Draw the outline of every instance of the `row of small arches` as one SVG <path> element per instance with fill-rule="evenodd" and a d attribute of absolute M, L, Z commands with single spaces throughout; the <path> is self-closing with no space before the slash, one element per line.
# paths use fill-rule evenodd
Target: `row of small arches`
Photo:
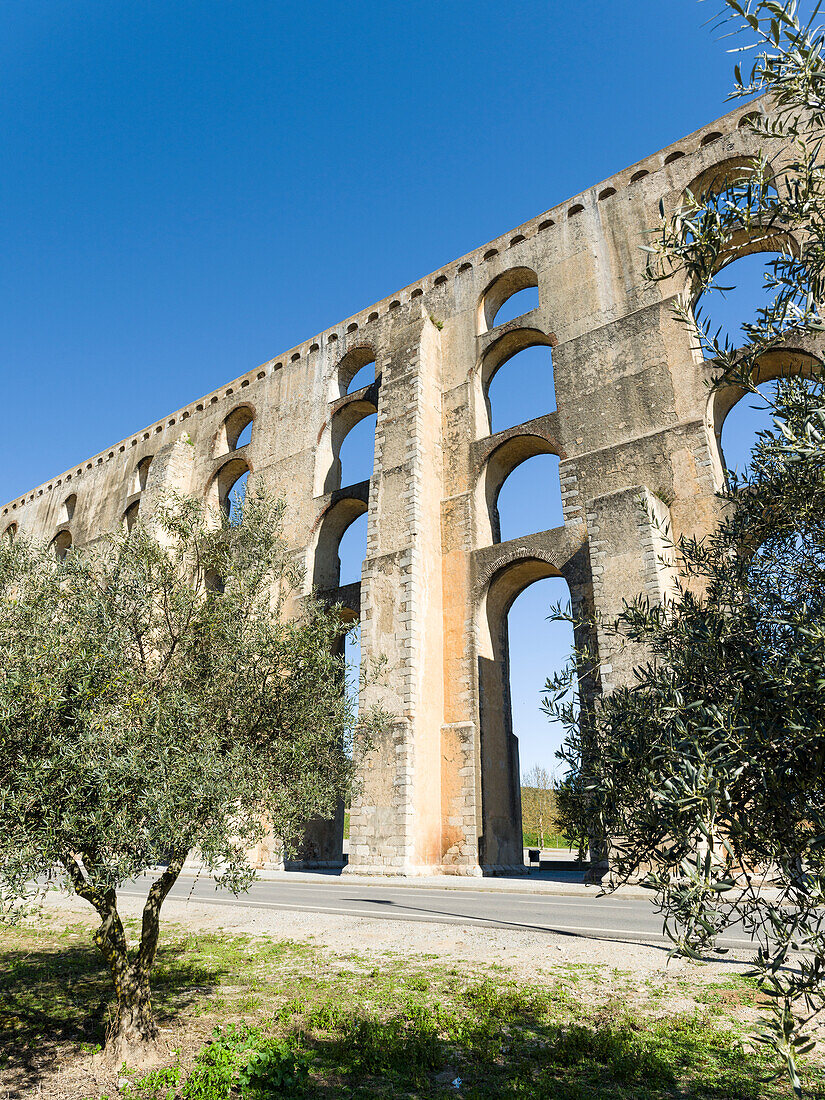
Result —
<path fill-rule="evenodd" d="M 224 419 L 216 439 L 216 452 L 218 456 L 242 449 L 250 442 L 254 420 L 252 410 L 247 406 L 239 406 Z M 123 515 L 123 523 L 127 532 L 131 531 L 138 517 L 140 505 L 140 496 L 146 488 L 153 455 L 143 457 L 134 469 L 126 496 L 139 498 L 130 502 Z M 77 504 L 77 494 L 71 493 L 63 502 L 58 522 L 61 527 L 73 521 Z M 61 558 L 71 545 L 71 532 L 61 530 L 52 542 L 53 547 Z M 245 471 L 240 471 L 223 493 L 219 492 L 219 502 L 226 510 L 231 510 L 232 504 L 231 491 L 238 479 L 248 472 L 248 466 Z M 4 533 L 13 537 L 17 530 L 17 523 L 11 523 Z M 220 470 L 215 479 L 221 479 Z"/>
<path fill-rule="evenodd" d="M 738 119 L 737 128 L 742 129 L 751 125 L 761 114 L 757 111 L 748 111 Z M 706 147 L 724 136 L 721 131 L 712 131 L 702 136 L 698 147 Z M 663 165 L 670 165 L 688 154 L 684 149 L 675 149 L 664 158 Z M 652 174 L 649 169 L 640 168 L 630 176 L 629 183 L 635 183 Z M 601 190 L 597 197 L 598 201 L 604 201 L 617 193 L 617 188 L 611 185 Z M 582 212 L 585 208 L 584 203 L 573 203 L 567 208 L 566 217 L 572 217 Z M 483 253 L 482 260 L 487 263 L 499 255 L 499 249 L 491 246 Z M 556 224 L 553 218 L 545 218 L 536 226 L 537 232 L 543 232 Z M 437 288 L 448 284 L 448 275 L 442 272 L 433 279 L 432 287 Z M 511 238 L 507 247 L 513 247 L 528 239 L 524 233 L 519 232 Z M 465 260 L 454 270 L 454 274 L 463 274 L 473 268 L 473 263 Z M 397 298 L 390 301 L 387 307 L 388 314 L 402 307 L 402 301 Z M 351 321 L 346 328 L 346 334 L 351 335 L 360 330 L 359 321 Z M 363 323 L 370 324 L 378 320 L 380 315 L 378 310 L 372 310 Z M 425 290 L 419 285 L 410 292 L 410 300 L 422 297 Z M 338 342 L 339 335 L 336 331 L 327 335 L 327 344 Z M 320 345 L 315 341 L 309 347 L 309 352 L 320 351 Z M 297 361 L 302 357 L 297 351 L 291 355 L 291 361 Z"/>

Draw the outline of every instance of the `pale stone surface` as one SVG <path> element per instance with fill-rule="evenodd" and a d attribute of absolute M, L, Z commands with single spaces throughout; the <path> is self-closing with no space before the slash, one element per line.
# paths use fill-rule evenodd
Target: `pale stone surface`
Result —
<path fill-rule="evenodd" d="M 386 680 L 367 691 L 397 717 L 361 766 L 362 788 L 351 818 L 350 872 L 375 874 L 490 873 L 522 865 L 517 742 L 510 715 L 506 612 L 521 590 L 543 576 L 565 577 L 576 609 L 596 610 L 608 618 L 638 592 L 660 600 L 674 585 L 665 532 L 703 534 L 718 517 L 721 423 L 737 394 L 708 396 L 711 371 L 671 312 L 674 300 L 688 289 L 676 278 L 656 284 L 645 281 L 643 245 L 660 220 L 659 203 L 672 210 L 687 189 L 756 150 L 758 138 L 740 124 L 751 104 L 495 240 L 0 508 L 0 531 L 15 525 L 37 537 L 82 546 L 150 507 L 169 488 L 200 495 L 217 505 L 245 469 L 288 500 L 286 531 L 297 558 L 306 565 L 306 592 L 313 586 L 361 617 L 363 654 L 387 659 Z M 546 452 L 558 456 L 565 526 L 500 543 L 496 503 L 503 481 L 520 462 Z M 499 367 L 513 354 L 534 344 L 552 348 L 557 408 L 515 428 L 491 435 L 487 387 Z M 377 411 L 374 472 L 368 482 L 341 487 L 340 446 L 350 428 Z M 338 543 L 348 524 L 368 512 L 367 554 L 360 583 L 339 588 Z M 309 830 L 304 854 L 309 864 L 341 860 L 342 814 Z M 627 680 L 633 656 L 598 638 L 603 690 Z M 497 327 L 494 314 L 511 293 L 537 285 L 539 308 Z M 375 360 L 376 381 L 352 394 L 345 393 L 357 370 Z M 236 449 L 237 434 L 252 417 L 252 441 Z"/>

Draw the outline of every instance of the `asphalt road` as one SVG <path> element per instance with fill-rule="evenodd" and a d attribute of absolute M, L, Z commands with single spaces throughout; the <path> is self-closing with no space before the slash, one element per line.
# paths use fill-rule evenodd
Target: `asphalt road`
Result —
<path fill-rule="evenodd" d="M 649 900 L 623 896 L 585 897 L 465 889 L 455 890 L 421 887 L 398 887 L 357 883 L 339 878 L 324 882 L 256 881 L 247 893 L 235 897 L 229 891 L 219 890 L 210 879 L 181 877 L 170 894 L 170 898 L 242 907 L 327 913 L 355 917 L 406 920 L 548 932 L 564 935 L 660 945 L 668 942 L 662 934 L 662 921 Z M 742 931 L 738 936 L 735 929 L 719 940 L 720 946 L 747 948 L 753 946 Z M 147 878 L 120 892 L 123 896 L 145 897 L 151 879 Z"/>

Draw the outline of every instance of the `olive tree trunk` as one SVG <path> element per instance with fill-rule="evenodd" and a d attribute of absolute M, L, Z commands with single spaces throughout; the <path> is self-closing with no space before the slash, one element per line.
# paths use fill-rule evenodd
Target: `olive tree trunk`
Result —
<path fill-rule="evenodd" d="M 164 871 L 150 888 L 143 911 L 140 943 L 137 952 L 130 955 L 122 922 L 117 909 L 116 891 L 112 888 L 100 889 L 93 886 L 87 870 L 88 858 L 84 856 L 82 863 L 74 854 L 62 860 L 76 893 L 91 903 L 100 915 L 101 923 L 94 935 L 94 941 L 109 968 L 117 1000 L 117 1007 L 114 1025 L 107 1035 L 105 1050 L 106 1057 L 119 1062 L 130 1054 L 139 1057 L 156 1041 L 158 1033 L 151 1002 L 150 975 L 156 956 L 159 934 L 161 905 L 180 874 L 186 853 L 172 859 Z"/>

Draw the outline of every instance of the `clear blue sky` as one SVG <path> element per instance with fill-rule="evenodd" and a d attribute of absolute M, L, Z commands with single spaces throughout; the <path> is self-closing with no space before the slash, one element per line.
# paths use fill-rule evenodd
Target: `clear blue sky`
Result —
<path fill-rule="evenodd" d="M 0 360 L 4 406 L 0 502 L 11 498 L 355 311 L 722 114 L 731 80 L 731 59 L 705 22 L 714 8 L 691 0 L 635 0 L 633 4 L 542 2 L 281 3 L 276 0 L 140 0 L 5 0 L 0 7 L 0 102 L 2 261 Z M 537 710 L 538 693 L 557 646 L 539 647 L 547 606 L 537 586 L 516 605 L 513 617 L 514 696 L 524 764 L 552 757 L 551 738 Z M 513 506 L 530 519 L 524 485 Z"/>

